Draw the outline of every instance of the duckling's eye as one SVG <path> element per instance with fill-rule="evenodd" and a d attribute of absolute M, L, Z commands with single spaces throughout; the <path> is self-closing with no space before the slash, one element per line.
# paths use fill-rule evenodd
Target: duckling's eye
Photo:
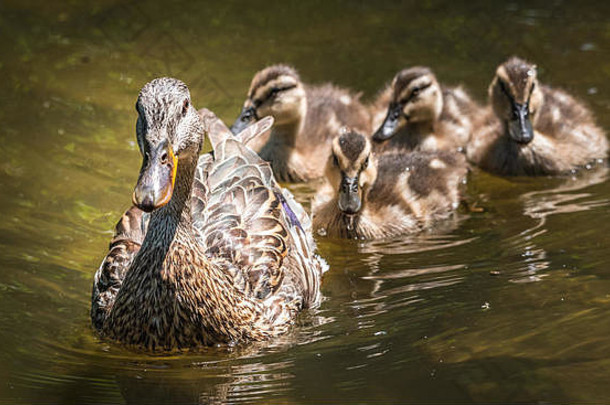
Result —
<path fill-rule="evenodd" d="M 339 163 L 337 158 L 336 155 L 333 155 L 333 164 L 335 167 L 339 167 Z"/>
<path fill-rule="evenodd" d="M 366 169 L 368 167 L 369 163 L 369 158 L 367 155 L 367 157 L 363 163 L 361 167 L 361 169 L 362 171 Z"/>
<path fill-rule="evenodd" d="M 270 92 L 269 97 L 273 97 L 273 96 L 277 95 L 277 94 L 280 90 L 279 88 L 275 87 L 273 88 L 272 88 Z"/>
<path fill-rule="evenodd" d="M 186 115 L 188 111 L 188 107 L 189 109 L 190 104 L 188 99 L 185 99 L 183 103 L 182 114 L 183 117 L 186 116 Z"/>
<path fill-rule="evenodd" d="M 417 96 L 421 91 L 421 88 L 419 87 L 412 89 L 411 96 L 413 97 Z"/>

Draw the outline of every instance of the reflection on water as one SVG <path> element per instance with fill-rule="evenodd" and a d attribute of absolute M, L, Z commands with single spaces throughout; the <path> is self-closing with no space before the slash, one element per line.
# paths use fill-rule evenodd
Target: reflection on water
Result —
<path fill-rule="evenodd" d="M 307 83 L 330 81 L 362 91 L 365 102 L 401 68 L 415 64 L 431 65 L 442 82 L 465 85 L 482 102 L 496 64 L 515 53 L 535 61 L 545 82 L 561 85 L 590 104 L 603 127 L 610 128 L 610 60 L 605 49 L 609 4 L 514 1 L 503 5 L 493 2 L 454 3 L 438 0 L 406 4 L 383 0 L 375 2 L 211 3 L 104 0 L 96 3 L 7 1 L 0 3 L 0 152 L 0 208 L 4 215 L 0 227 L 0 403 L 294 403 L 551 402 L 562 403 L 608 401 L 610 285 L 608 250 L 610 236 L 603 225 L 610 222 L 608 167 L 599 167 L 564 178 L 499 178 L 474 170 L 468 183 L 468 199 L 483 211 L 461 213 L 430 233 L 381 241 L 346 241 L 320 238 L 319 248 L 332 267 L 324 276 L 322 306 L 302 314 L 292 332 L 272 342 L 242 347 L 209 348 L 197 352 L 152 356 L 127 350 L 98 338 L 88 324 L 91 278 L 102 257 L 118 214 L 128 207 L 140 160 L 135 142 L 133 102 L 141 86 L 155 76 L 175 74 L 189 84 L 194 101 L 232 122 L 239 110 L 252 74 L 269 63 L 294 63 Z M 289 186 L 299 200 L 309 207 L 311 186 Z"/>
<path fill-rule="evenodd" d="M 568 178 L 560 185 L 551 189 L 539 191 L 534 191 L 526 193 L 521 196 L 524 206 L 524 214 L 532 218 L 541 219 L 541 224 L 544 224 L 544 219 L 550 215 L 571 213 L 588 210 L 608 205 L 609 198 L 598 198 L 590 193 L 582 192 L 577 194 L 576 192 L 597 184 L 601 184 L 607 180 L 609 170 L 607 166 L 587 170 L 583 170 Z"/>

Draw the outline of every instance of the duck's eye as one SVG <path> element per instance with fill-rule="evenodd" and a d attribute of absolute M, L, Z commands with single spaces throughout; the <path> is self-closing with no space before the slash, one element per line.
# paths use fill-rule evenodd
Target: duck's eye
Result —
<path fill-rule="evenodd" d="M 337 155 L 333 155 L 333 164 L 335 167 L 339 167 L 339 162 L 336 156 Z"/>
<path fill-rule="evenodd" d="M 183 117 L 187 114 L 190 104 L 188 99 L 185 99 L 183 103 L 182 114 Z"/>
<path fill-rule="evenodd" d="M 277 95 L 277 94 L 280 90 L 279 88 L 275 87 L 270 90 L 270 92 L 269 97 L 273 97 L 273 96 Z"/>
<path fill-rule="evenodd" d="M 412 90 L 411 95 L 413 97 L 417 96 L 421 91 L 421 88 L 419 87 L 417 87 Z"/>
<path fill-rule="evenodd" d="M 161 156 L 160 160 L 162 165 L 165 165 L 169 163 L 168 153 L 165 151 L 164 151 Z"/>

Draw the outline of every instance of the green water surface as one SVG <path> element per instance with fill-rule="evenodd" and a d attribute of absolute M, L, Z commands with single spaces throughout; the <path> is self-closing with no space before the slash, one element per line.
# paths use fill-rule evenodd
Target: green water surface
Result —
<path fill-rule="evenodd" d="M 135 100 L 142 85 L 156 76 L 173 75 L 188 83 L 196 106 L 210 108 L 229 123 L 237 116 L 252 75 L 267 64 L 282 62 L 296 66 L 307 83 L 331 82 L 360 91 L 366 101 L 401 68 L 417 64 L 431 66 L 444 84 L 464 84 L 481 103 L 496 66 L 513 53 L 537 62 L 542 82 L 560 86 L 589 103 L 602 126 L 610 129 L 610 3 L 550 1 L 474 2 L 434 1 L 225 1 L 221 2 L 109 1 L 104 2 L 4 0 L 0 1 L 0 311 L 0 404 L 52 403 L 81 404 L 150 403 L 358 403 L 487 402 L 604 403 L 610 400 L 610 224 L 608 170 L 603 167 L 565 178 L 504 179 L 476 171 L 469 177 L 468 198 L 484 211 L 460 214 L 456 222 L 429 234 L 368 243 L 320 239 L 320 250 L 332 267 L 323 280 L 324 301 L 319 309 L 303 313 L 291 334 L 268 344 L 166 356 L 130 352 L 98 338 L 89 325 L 91 277 L 105 254 L 114 223 L 129 203 L 141 160 L 135 144 Z M 310 196 L 304 187 L 295 188 L 303 200 Z"/>

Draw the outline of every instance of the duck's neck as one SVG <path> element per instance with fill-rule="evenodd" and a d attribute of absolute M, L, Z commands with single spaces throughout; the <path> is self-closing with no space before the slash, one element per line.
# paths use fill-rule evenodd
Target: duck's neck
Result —
<path fill-rule="evenodd" d="M 300 117 L 290 122 L 282 124 L 275 125 L 272 131 L 270 141 L 279 147 L 292 148 L 296 147 L 297 137 L 300 132 L 301 132 L 304 121 L 304 116 L 300 116 Z"/>
<path fill-rule="evenodd" d="M 197 161 L 197 156 L 181 159 L 178 165 L 172 198 L 168 204 L 153 212 L 149 223 L 147 233 L 142 245 L 142 250 L 152 257 L 156 258 L 158 263 L 150 263 L 144 271 L 154 271 L 161 267 L 173 241 L 177 238 L 179 230 L 182 237 L 189 235 L 192 227 L 192 222 L 190 198 Z"/>
<path fill-rule="evenodd" d="M 275 125 L 273 128 L 268 141 L 260 150 L 259 155 L 263 160 L 270 162 L 277 180 L 299 182 L 308 179 L 307 172 L 307 166 L 303 164 L 295 164 L 295 158 L 298 162 L 299 156 L 298 134 L 302 131 L 304 121 L 304 117 L 300 117 L 295 120 L 285 124 Z"/>
<path fill-rule="evenodd" d="M 170 202 L 164 207 L 158 210 L 152 214 L 150 226 L 153 227 L 156 222 L 160 221 L 173 224 L 175 228 L 190 229 L 192 225 L 191 204 L 191 194 L 197 162 L 197 156 L 192 156 L 179 161 L 176 176 L 173 193 Z"/>

